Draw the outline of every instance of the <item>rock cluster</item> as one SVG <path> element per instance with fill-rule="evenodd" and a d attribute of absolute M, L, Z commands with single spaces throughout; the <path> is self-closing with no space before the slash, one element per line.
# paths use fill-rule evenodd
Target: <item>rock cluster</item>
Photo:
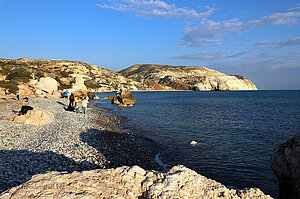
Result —
<path fill-rule="evenodd" d="M 133 106 L 135 103 L 135 98 L 130 91 L 131 90 L 126 89 L 126 90 L 121 91 L 123 92 L 117 93 L 117 94 L 111 101 L 112 104 L 116 104 L 120 106 Z"/>
<path fill-rule="evenodd" d="M 273 171 L 277 177 L 279 182 L 279 194 L 278 199 L 296 199 L 300 198 L 300 132 L 299 132 L 286 142 L 278 146 L 274 151 L 271 156 L 270 163 Z"/>
<path fill-rule="evenodd" d="M 46 198 L 155 198 L 230 198 L 234 199 L 247 198 L 253 198 L 268 199 L 272 197 L 266 195 L 258 189 L 254 188 L 241 190 L 236 190 L 227 188 L 220 183 L 202 176 L 187 168 L 179 165 L 174 167 L 166 173 L 162 173 L 154 171 L 147 171 L 137 166 L 128 167 L 128 166 L 119 167 L 115 169 L 107 169 L 78 172 L 74 172 L 70 174 L 55 172 L 46 173 L 33 176 L 31 180 L 19 186 L 13 188 L 1 194 L 0 198 L 27 198 L 31 197 Z"/>

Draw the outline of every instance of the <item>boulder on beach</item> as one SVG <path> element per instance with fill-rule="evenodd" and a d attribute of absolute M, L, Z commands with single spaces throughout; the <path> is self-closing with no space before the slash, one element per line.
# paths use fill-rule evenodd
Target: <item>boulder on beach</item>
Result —
<path fill-rule="evenodd" d="M 127 90 L 123 90 L 121 93 L 117 93 L 117 94 L 111 101 L 112 104 L 116 104 L 120 106 L 133 106 L 135 103 L 135 98 L 130 91 L 131 90 L 125 89 Z"/>
<path fill-rule="evenodd" d="M 296 199 L 300 198 L 300 132 L 299 132 L 286 142 L 278 146 L 274 151 L 271 156 L 270 161 L 271 166 L 273 171 L 277 177 L 279 182 L 279 192 L 278 199 Z"/>
<path fill-rule="evenodd" d="M 58 90 L 58 83 L 55 79 L 48 77 L 42 77 L 44 78 L 40 78 L 39 82 L 36 85 L 36 89 L 39 89 L 48 93 L 51 93 L 53 90 L 56 91 Z"/>
<path fill-rule="evenodd" d="M 35 125 L 43 125 L 51 122 L 52 120 L 53 122 L 54 117 L 53 113 L 51 113 L 47 111 L 40 108 L 34 108 L 33 110 L 29 110 L 25 115 L 18 115 L 18 113 L 15 114 L 9 118 L 9 120 L 26 124 Z"/>
<path fill-rule="evenodd" d="M 70 174 L 65 173 L 53 172 L 35 175 L 30 180 L 19 186 L 14 187 L 0 195 L 0 197 L 7 198 L 28 198 L 34 196 L 41 198 L 231 198 L 242 199 L 251 198 L 270 199 L 271 197 L 265 194 L 260 190 L 256 188 L 246 189 L 240 190 L 230 189 L 220 183 L 202 176 L 194 171 L 183 166 L 179 165 L 174 167 L 166 173 L 162 173 L 155 171 L 147 171 L 137 166 L 128 167 L 128 166 L 119 167 L 114 169 L 101 169 L 79 172 L 74 172 Z M 35 187 L 44 187 L 40 189 Z"/>

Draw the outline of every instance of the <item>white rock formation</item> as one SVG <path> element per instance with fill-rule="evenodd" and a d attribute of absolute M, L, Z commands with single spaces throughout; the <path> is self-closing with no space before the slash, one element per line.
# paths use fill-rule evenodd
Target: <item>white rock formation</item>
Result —
<path fill-rule="evenodd" d="M 40 78 L 39 82 L 36 84 L 36 88 L 46 92 L 51 93 L 53 90 L 56 91 L 58 90 L 58 83 L 55 79 L 48 77 L 42 77 L 44 78 Z"/>
<path fill-rule="evenodd" d="M 166 173 L 162 173 L 154 171 L 147 171 L 137 166 L 128 167 L 128 165 L 114 169 L 104 169 L 79 172 L 74 172 L 70 174 L 54 172 L 32 176 L 32 179 L 21 185 L 10 189 L 2 194 L 0 198 L 4 199 L 13 198 L 102 198 L 165 198 L 183 198 L 187 199 L 202 198 L 229 198 L 233 199 L 248 198 L 267 199 L 272 198 L 256 188 L 240 190 L 229 189 L 220 183 L 202 176 L 191 170 L 183 166 L 176 166 Z"/>

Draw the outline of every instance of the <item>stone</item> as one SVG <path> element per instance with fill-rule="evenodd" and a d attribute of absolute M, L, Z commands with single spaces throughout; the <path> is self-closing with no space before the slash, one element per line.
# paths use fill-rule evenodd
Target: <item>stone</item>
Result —
<path fill-rule="evenodd" d="M 18 86 L 20 93 L 21 97 L 23 95 L 34 95 L 35 91 L 34 89 L 29 87 L 28 85 L 22 83 L 18 85 Z"/>
<path fill-rule="evenodd" d="M 51 172 L 44 174 L 35 175 L 28 181 L 19 186 L 14 187 L 1 194 L 0 198 L 27 198 L 31 197 L 48 198 L 155 198 L 223 198 L 242 199 L 251 198 L 269 199 L 272 198 L 256 188 L 247 189 L 241 190 L 229 189 L 220 183 L 202 176 L 194 171 L 183 166 L 179 165 L 174 167 L 166 173 L 162 173 L 155 171 L 147 171 L 138 166 L 131 166 L 133 167 L 124 166 L 113 169 L 101 169 L 79 172 L 74 172 L 69 174 L 61 172 Z"/>
<path fill-rule="evenodd" d="M 72 89 L 72 92 L 80 91 L 85 92 L 87 92 L 87 88 L 84 83 L 85 80 L 84 80 L 83 76 L 77 76 L 75 77 L 75 81 L 74 86 L 73 84 L 71 91 Z"/>
<path fill-rule="evenodd" d="M 116 104 L 120 106 L 131 106 L 135 104 L 135 98 L 130 91 L 131 90 L 125 89 L 127 90 L 123 90 L 119 95 L 119 93 L 111 100 L 112 104 Z"/>
<path fill-rule="evenodd" d="M 43 125 L 49 123 L 54 120 L 54 115 L 48 111 L 44 110 L 40 108 L 34 108 L 33 110 L 29 110 L 25 115 L 18 115 L 18 113 L 17 113 L 9 118 L 9 120 L 26 124 L 35 125 Z"/>
<path fill-rule="evenodd" d="M 279 182 L 279 192 L 278 199 L 296 199 L 300 198 L 300 132 L 299 132 L 286 142 L 278 146 L 271 155 L 270 162 L 273 171 L 277 177 Z"/>
<path fill-rule="evenodd" d="M 39 82 L 36 85 L 36 89 L 39 89 L 43 91 L 46 91 L 47 93 L 51 93 L 53 90 L 56 91 L 58 90 L 58 83 L 55 79 L 48 77 L 42 77 L 44 78 L 40 78 Z"/>

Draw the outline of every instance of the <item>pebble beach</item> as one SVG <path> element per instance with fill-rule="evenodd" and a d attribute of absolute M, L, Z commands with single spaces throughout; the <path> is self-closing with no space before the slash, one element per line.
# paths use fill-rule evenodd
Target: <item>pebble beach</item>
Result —
<path fill-rule="evenodd" d="M 42 98 L 29 96 L 31 107 L 44 109 L 54 114 L 54 121 L 48 124 L 37 126 L 9 121 L 8 117 L 20 110 L 22 102 L 14 99 L 0 103 L 0 193 L 10 188 L 21 184 L 31 179 L 33 175 L 52 171 L 67 172 L 80 171 L 105 168 L 114 168 L 120 166 L 128 166 L 137 165 L 145 169 L 150 169 L 161 170 L 160 166 L 154 161 L 156 152 L 154 142 L 124 130 L 120 125 L 122 118 L 110 115 L 99 109 L 88 108 L 88 112 L 86 117 L 79 113 L 71 112 L 65 110 L 68 104 L 68 100 L 61 98 Z"/>

